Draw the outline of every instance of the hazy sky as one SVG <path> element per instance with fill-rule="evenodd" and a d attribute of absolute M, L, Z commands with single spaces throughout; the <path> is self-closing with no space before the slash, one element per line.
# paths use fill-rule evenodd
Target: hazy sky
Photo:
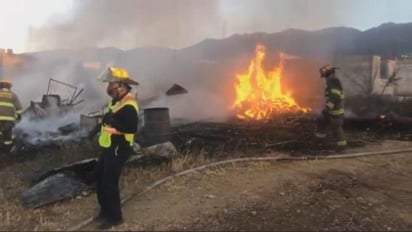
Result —
<path fill-rule="evenodd" d="M 236 33 L 246 33 L 259 31 L 270 32 L 276 32 L 289 28 L 294 28 L 311 30 L 334 26 L 345 26 L 357 28 L 363 30 L 374 27 L 386 22 L 412 22 L 412 0 L 406 0 L 0 0 L 0 47 L 12 48 L 18 52 L 58 48 L 74 48 L 80 46 L 112 46 L 126 49 L 141 46 L 157 46 L 177 48 L 191 45 L 205 38 L 219 38 Z"/>

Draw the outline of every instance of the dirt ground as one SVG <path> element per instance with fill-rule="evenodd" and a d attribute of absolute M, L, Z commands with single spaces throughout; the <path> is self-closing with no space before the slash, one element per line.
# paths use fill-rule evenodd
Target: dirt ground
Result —
<path fill-rule="evenodd" d="M 369 230 L 412 230 L 412 153 L 407 154 L 388 155 L 351 159 L 306 161 L 275 163 L 264 162 L 232 165 L 199 172 L 173 180 L 141 197 L 136 198 L 126 203 L 124 207 L 125 224 L 112 230 L 199 230 L 203 231 L 232 230 L 245 230 L 249 231 L 264 230 Z M 93 224 L 83 229 L 92 230 L 97 225 Z"/>
<path fill-rule="evenodd" d="M 391 155 L 382 155 L 349 159 L 276 162 L 258 162 L 243 164 L 239 163 L 205 170 L 174 179 L 140 196 L 133 198 L 123 206 L 125 223 L 111 230 L 200 230 L 205 231 L 228 230 L 373 230 L 412 230 L 412 153 Z M 24 209 L 21 205 L 19 195 L 29 186 L 24 180 L 23 171 L 34 165 L 32 160 L 0 169 L 0 230 L 65 230 L 80 223 L 97 212 L 96 194 L 88 193 L 75 199 L 61 202 L 33 210 Z M 199 159 L 195 162 L 190 162 L 180 159 L 169 165 L 158 167 L 138 168 L 130 166 L 125 169 L 121 182 L 123 198 L 135 191 L 140 191 L 161 178 L 212 161 Z M 411 147 L 412 142 L 385 141 L 379 144 L 372 144 L 366 147 L 354 149 L 346 152 L 376 151 Z M 98 223 L 92 223 L 81 230 L 95 230 Z M 274 157 L 280 154 L 266 154 Z"/>

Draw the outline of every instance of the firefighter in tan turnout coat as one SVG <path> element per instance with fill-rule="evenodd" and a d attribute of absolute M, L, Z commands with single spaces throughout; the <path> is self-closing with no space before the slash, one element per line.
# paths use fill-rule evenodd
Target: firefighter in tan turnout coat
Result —
<path fill-rule="evenodd" d="M 327 65 L 320 68 L 320 72 L 321 78 L 325 78 L 326 84 L 325 92 L 326 102 L 325 107 L 322 112 L 322 117 L 318 119 L 317 125 L 317 129 L 316 136 L 319 138 L 326 138 L 326 130 L 328 126 L 331 130 L 335 145 L 336 151 L 343 151 L 346 147 L 347 143 L 343 129 L 344 115 L 344 105 L 345 97 L 343 89 L 340 80 L 336 77 L 335 73 L 336 67 L 332 65 Z"/>
<path fill-rule="evenodd" d="M 11 91 L 12 84 L 10 80 L 6 79 L 0 80 L 0 129 L 2 136 L 2 147 L 8 150 L 12 148 L 13 144 L 13 140 L 12 131 L 15 125 L 15 123 L 21 120 L 22 107 L 20 102 L 16 94 Z"/>

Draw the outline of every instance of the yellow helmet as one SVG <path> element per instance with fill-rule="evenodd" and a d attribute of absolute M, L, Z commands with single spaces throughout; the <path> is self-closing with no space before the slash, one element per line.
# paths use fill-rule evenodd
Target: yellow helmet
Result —
<path fill-rule="evenodd" d="M 329 65 L 326 65 L 320 68 L 319 73 L 320 71 L 321 77 L 326 77 L 335 72 L 336 69 L 338 69 L 338 67 L 328 64 Z"/>
<path fill-rule="evenodd" d="M 136 81 L 132 80 L 129 76 L 128 72 L 124 69 L 123 68 L 115 67 L 111 66 L 113 67 L 108 67 L 108 69 L 101 73 L 98 78 L 100 80 L 103 82 L 121 82 L 130 85 L 138 85 L 140 84 Z"/>
<path fill-rule="evenodd" d="M 5 85 L 11 87 L 12 86 L 12 82 L 7 78 L 2 78 L 4 79 L 0 80 L 0 84 L 3 85 Z"/>

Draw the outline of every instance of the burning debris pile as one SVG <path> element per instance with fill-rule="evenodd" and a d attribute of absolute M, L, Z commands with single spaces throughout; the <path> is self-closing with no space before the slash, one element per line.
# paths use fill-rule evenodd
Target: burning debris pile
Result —
<path fill-rule="evenodd" d="M 251 60 L 246 72 L 236 75 L 234 100 L 230 107 L 234 112 L 233 119 L 224 123 L 200 122 L 173 128 L 172 139 L 179 150 L 184 153 L 194 153 L 205 152 L 211 155 L 229 155 L 233 153 L 248 153 L 259 154 L 267 152 L 286 150 L 290 153 L 301 153 L 314 154 L 325 153 L 333 147 L 328 144 L 323 144 L 315 140 L 313 133 L 315 129 L 315 116 L 310 114 L 311 109 L 298 104 L 292 96 L 291 92 L 282 85 L 284 62 L 284 58 L 281 53 L 279 63 L 271 69 L 266 70 L 264 64 L 266 52 L 264 45 L 257 45 L 255 55 Z M 356 147 L 356 142 L 351 144 Z"/>
<path fill-rule="evenodd" d="M 266 71 L 263 67 L 263 63 L 265 58 L 265 47 L 259 44 L 256 48 L 256 54 L 250 63 L 250 64 L 246 73 L 237 75 L 237 83 L 235 87 L 236 91 L 236 98 L 233 107 L 236 111 L 237 117 L 241 119 L 253 119 L 257 120 L 268 119 L 274 115 L 279 113 L 302 112 L 308 112 L 309 109 L 299 106 L 290 94 L 285 92 L 285 91 L 282 87 L 281 81 L 283 68 L 283 57 L 281 53 L 280 58 L 280 62 L 277 67 L 274 67 L 273 70 Z"/>

